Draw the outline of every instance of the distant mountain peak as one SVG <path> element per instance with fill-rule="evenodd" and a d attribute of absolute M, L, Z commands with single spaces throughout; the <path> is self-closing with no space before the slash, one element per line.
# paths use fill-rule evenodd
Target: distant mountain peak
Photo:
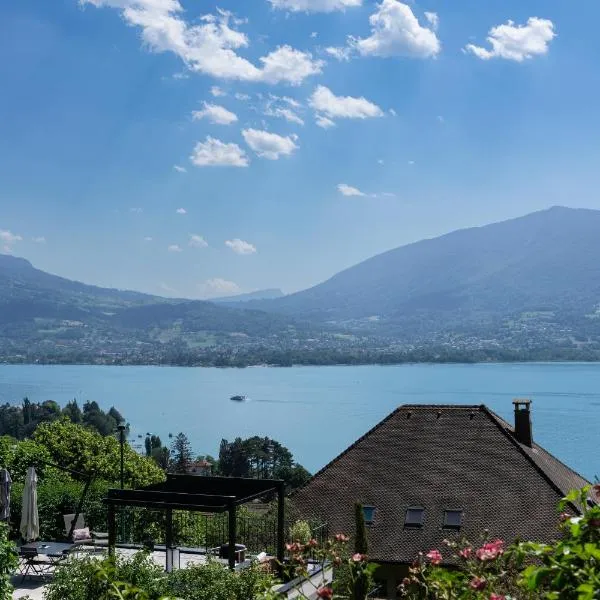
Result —
<path fill-rule="evenodd" d="M 270 300 L 280 298 L 284 296 L 284 294 L 279 288 L 268 288 L 270 289 L 258 290 L 253 292 L 245 293 L 233 296 L 221 297 L 212 299 L 209 301 L 216 303 L 239 303 L 262 300 Z"/>
<path fill-rule="evenodd" d="M 17 257 L 13 255 L 0 253 L 0 268 L 7 269 L 12 269 L 16 270 L 21 269 L 34 269 L 33 265 L 26 259 L 21 257 Z"/>

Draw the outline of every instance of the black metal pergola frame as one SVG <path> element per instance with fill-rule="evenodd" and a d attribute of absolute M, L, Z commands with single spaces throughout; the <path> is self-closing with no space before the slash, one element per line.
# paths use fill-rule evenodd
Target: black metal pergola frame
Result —
<path fill-rule="evenodd" d="M 284 536 L 285 520 L 284 507 L 285 485 L 282 480 L 212 477 L 168 474 L 166 481 L 137 489 L 109 489 L 108 494 L 104 501 L 108 507 L 108 538 L 109 554 L 114 555 L 116 543 L 116 519 L 115 511 L 118 506 L 130 506 L 166 511 L 166 549 L 173 547 L 173 510 L 209 513 L 219 513 L 228 512 L 229 521 L 228 552 L 228 562 L 231 569 L 235 568 L 235 548 L 237 533 L 237 507 L 269 494 L 276 493 L 278 502 L 277 539 L 277 559 L 281 564 L 284 559 Z"/>

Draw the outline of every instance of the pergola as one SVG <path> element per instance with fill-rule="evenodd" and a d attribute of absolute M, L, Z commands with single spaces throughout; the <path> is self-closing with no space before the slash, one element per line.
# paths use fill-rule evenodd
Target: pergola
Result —
<path fill-rule="evenodd" d="M 114 555 L 116 540 L 116 508 L 120 506 L 129 506 L 166 511 L 166 547 L 171 548 L 173 544 L 173 510 L 209 513 L 219 513 L 228 512 L 228 562 L 231 569 L 235 568 L 235 548 L 237 532 L 236 507 L 275 492 L 278 500 L 277 539 L 277 560 L 283 562 L 284 556 L 284 482 L 280 480 L 216 477 L 168 474 L 166 481 L 137 489 L 109 489 L 108 494 L 104 501 L 108 506 L 108 536 L 109 554 Z"/>

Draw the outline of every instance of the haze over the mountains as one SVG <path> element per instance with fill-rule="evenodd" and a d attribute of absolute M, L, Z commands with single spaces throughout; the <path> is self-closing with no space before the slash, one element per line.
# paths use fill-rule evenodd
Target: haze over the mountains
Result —
<path fill-rule="evenodd" d="M 158 356 L 168 348 L 170 352 L 221 351 L 224 347 L 234 352 L 242 348 L 300 348 L 378 345 L 410 346 L 445 345 L 510 347 L 515 348 L 560 344 L 600 346 L 600 211 L 556 207 L 509 221 L 463 230 L 398 248 L 369 259 L 308 290 L 285 296 L 278 290 L 267 290 L 212 302 L 170 299 L 133 292 L 101 288 L 76 282 L 40 271 L 24 259 L 0 254 L 0 356 L 26 352 L 34 354 L 74 348 L 88 356 L 99 353 Z"/>

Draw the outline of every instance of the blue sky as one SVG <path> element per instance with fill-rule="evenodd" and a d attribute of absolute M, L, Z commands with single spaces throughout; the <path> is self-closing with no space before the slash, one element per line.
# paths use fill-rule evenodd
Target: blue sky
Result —
<path fill-rule="evenodd" d="M 290 292 L 316 284 L 340 270 L 387 249 L 459 228 L 505 219 L 557 204 L 598 208 L 600 41 L 596 33 L 600 3 L 589 0 L 574 5 L 563 0 L 483 2 L 479 0 L 421 0 L 405 4 L 396 0 L 254 0 L 247 2 L 196 0 L 19 0 L 0 7 L 0 250 L 25 257 L 44 270 L 96 284 L 198 298 L 276 286 Z"/>

